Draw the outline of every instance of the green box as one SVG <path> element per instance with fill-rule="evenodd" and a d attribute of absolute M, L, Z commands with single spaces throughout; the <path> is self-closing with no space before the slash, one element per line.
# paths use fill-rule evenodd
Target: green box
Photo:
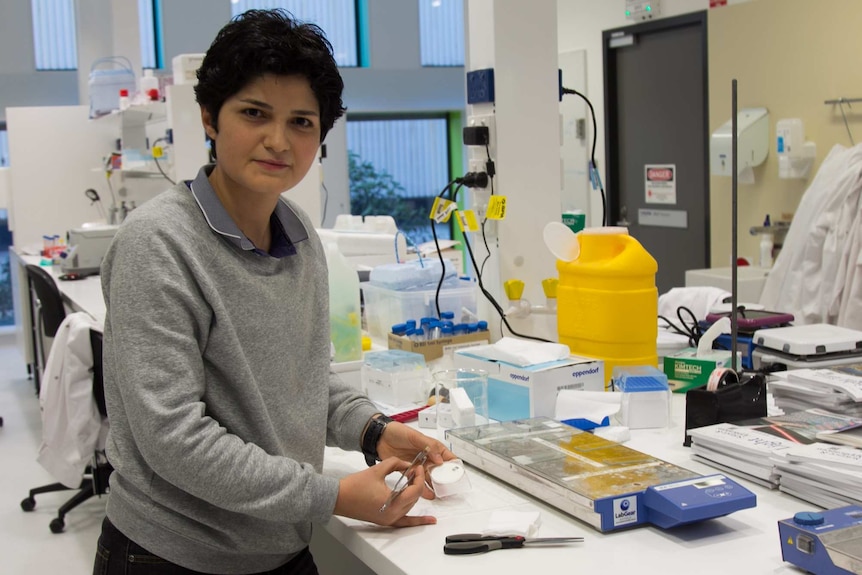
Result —
<path fill-rule="evenodd" d="M 668 376 L 670 386 L 673 392 L 684 392 L 690 389 L 706 385 L 713 370 L 720 367 L 730 367 L 731 352 L 724 350 L 711 350 L 698 358 L 696 348 L 686 348 L 672 355 L 664 357 L 664 373 Z M 738 351 L 738 365 L 741 360 L 741 355 Z"/>
<path fill-rule="evenodd" d="M 571 229 L 575 233 L 582 231 L 585 227 L 586 219 L 585 213 L 578 211 L 569 211 L 562 213 L 562 223 Z"/>

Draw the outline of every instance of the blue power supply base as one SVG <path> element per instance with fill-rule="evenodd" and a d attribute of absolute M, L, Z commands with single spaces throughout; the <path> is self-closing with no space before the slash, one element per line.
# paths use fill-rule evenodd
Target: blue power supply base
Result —
<path fill-rule="evenodd" d="M 778 521 L 779 533 L 783 560 L 803 569 L 815 575 L 848 575 L 862 573 L 862 507 L 855 505 L 818 512 L 799 512 L 792 518 Z"/>
<path fill-rule="evenodd" d="M 649 487 L 642 492 L 596 500 L 595 509 L 602 517 L 602 531 L 608 531 L 622 527 L 644 524 L 651 524 L 664 529 L 724 516 L 739 510 L 756 507 L 756 498 L 755 494 L 726 476 L 721 474 L 700 477 Z"/>

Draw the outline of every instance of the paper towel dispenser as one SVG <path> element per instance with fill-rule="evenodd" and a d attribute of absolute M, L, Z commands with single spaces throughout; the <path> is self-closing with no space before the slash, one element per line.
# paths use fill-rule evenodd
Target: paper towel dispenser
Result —
<path fill-rule="evenodd" d="M 751 175 L 751 168 L 760 165 L 766 159 L 770 143 L 769 132 L 769 116 L 766 108 L 748 108 L 739 111 L 737 118 L 738 150 L 737 162 L 738 173 Z M 712 134 L 710 145 L 710 156 L 711 174 L 718 176 L 731 176 L 732 164 L 731 154 L 732 148 L 732 120 L 728 120 Z"/>

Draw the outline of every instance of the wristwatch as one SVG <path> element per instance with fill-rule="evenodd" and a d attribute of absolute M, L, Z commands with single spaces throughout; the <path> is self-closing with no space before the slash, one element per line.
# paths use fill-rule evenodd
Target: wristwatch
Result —
<path fill-rule="evenodd" d="M 369 423 L 361 442 L 361 450 L 365 457 L 366 462 L 369 467 L 374 465 L 381 460 L 377 448 L 380 439 L 387 425 L 393 421 L 390 417 L 380 414 L 372 419 Z"/>

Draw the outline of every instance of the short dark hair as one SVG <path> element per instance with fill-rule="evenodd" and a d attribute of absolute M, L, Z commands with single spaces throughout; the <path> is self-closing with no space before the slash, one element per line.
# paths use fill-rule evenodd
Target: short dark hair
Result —
<path fill-rule="evenodd" d="M 219 112 L 227 99 L 240 91 L 254 78 L 268 74 L 281 75 L 300 75 L 307 78 L 320 107 L 321 143 L 337 119 L 345 112 L 342 100 L 343 82 L 332 53 L 332 47 L 321 29 L 314 24 L 297 21 L 290 13 L 282 9 L 268 10 L 249 10 L 237 16 L 221 29 L 208 50 L 197 73 L 198 83 L 195 88 L 196 101 L 209 112 L 216 128 Z"/>

